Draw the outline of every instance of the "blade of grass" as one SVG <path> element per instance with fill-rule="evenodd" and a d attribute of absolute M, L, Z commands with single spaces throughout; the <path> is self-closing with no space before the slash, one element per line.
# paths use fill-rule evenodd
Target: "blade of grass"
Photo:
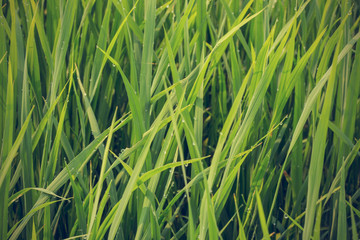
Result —
<path fill-rule="evenodd" d="M 334 87 L 336 79 L 336 68 L 337 60 L 339 53 L 339 45 L 337 45 L 334 56 L 333 65 L 327 87 L 323 108 L 317 128 L 314 141 L 314 147 L 312 150 L 309 172 L 308 192 L 307 197 L 307 205 L 305 219 L 305 223 L 304 230 L 303 239 L 308 239 L 312 236 L 313 232 L 313 225 L 316 207 L 316 203 L 318 199 L 322 175 L 322 172 L 324 160 L 324 156 L 326 144 L 325 140 L 326 140 L 329 119 L 331 110 Z"/>

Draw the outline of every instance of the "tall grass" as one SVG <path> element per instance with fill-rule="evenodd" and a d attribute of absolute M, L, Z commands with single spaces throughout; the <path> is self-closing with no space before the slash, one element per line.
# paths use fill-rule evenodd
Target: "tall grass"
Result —
<path fill-rule="evenodd" d="M 0 134 L 1 142 L 0 165 L 0 239 L 300 239 L 359 239 L 360 221 L 360 79 L 360 4 L 356 1 L 314 0 L 300 1 L 157 0 L 112 0 L 104 1 L 82 0 L 53 1 L 35 0 L 0 0 Z"/>

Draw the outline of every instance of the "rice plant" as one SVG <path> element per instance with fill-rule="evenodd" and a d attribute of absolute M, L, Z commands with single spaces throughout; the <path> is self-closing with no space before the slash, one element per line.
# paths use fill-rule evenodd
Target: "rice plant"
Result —
<path fill-rule="evenodd" d="M 109 0 L 105 1 L 85 0 L 0 0 L 0 140 L 0 239 L 297 239 L 359 239 L 360 221 L 360 3 L 354 0 L 305 0 L 301 1 L 271 0 Z"/>

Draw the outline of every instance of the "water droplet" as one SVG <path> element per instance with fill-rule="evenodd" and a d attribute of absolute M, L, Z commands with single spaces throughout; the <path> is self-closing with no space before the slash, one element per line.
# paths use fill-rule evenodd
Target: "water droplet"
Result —
<path fill-rule="evenodd" d="M 112 66 L 115 67 L 115 64 L 113 62 Z"/>
<path fill-rule="evenodd" d="M 166 151 L 164 151 L 164 155 L 166 155 Z"/>
<path fill-rule="evenodd" d="M 288 219 L 289 216 L 286 214 L 284 216 L 285 219 Z"/>
<path fill-rule="evenodd" d="M 192 145 L 195 146 L 195 142 L 193 142 Z"/>
<path fill-rule="evenodd" d="M 223 135 L 223 132 L 220 132 L 220 135 Z"/>

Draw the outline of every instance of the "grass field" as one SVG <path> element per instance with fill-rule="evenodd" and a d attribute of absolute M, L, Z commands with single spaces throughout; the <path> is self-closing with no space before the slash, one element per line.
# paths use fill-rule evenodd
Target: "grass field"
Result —
<path fill-rule="evenodd" d="M 278 239 L 359 239 L 360 222 L 360 2 L 355 0 L 243 0 L 97 0 L 0 0 L 0 147 L 0 239 Z"/>

